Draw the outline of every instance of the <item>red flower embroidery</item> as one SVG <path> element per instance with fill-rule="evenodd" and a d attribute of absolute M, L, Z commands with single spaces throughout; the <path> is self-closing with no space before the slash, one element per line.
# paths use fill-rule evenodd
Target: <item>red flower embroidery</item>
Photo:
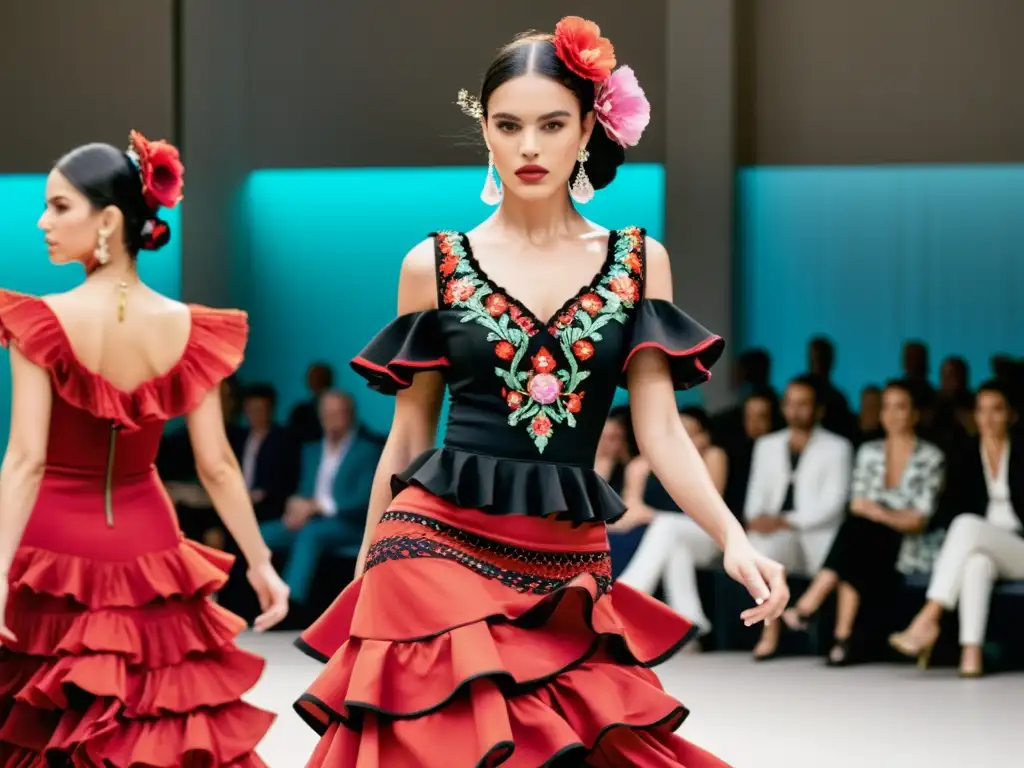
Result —
<path fill-rule="evenodd" d="M 622 263 L 632 272 L 636 274 L 640 274 L 642 267 L 641 262 L 636 250 L 631 250 Z"/>
<path fill-rule="evenodd" d="M 509 306 L 507 299 L 504 295 L 497 293 L 493 293 L 486 298 L 484 303 L 485 308 L 492 317 L 498 318 L 507 311 Z"/>
<path fill-rule="evenodd" d="M 524 397 L 522 393 L 517 391 L 512 391 L 507 394 L 506 399 L 507 404 L 512 410 L 516 410 L 520 408 L 524 401 Z"/>
<path fill-rule="evenodd" d="M 535 371 L 539 373 L 548 373 L 554 370 L 557 365 L 553 356 L 546 348 L 542 347 L 531 359 Z"/>
<path fill-rule="evenodd" d="M 636 302 L 639 298 L 639 293 L 637 285 L 633 279 L 624 275 L 622 275 L 611 280 L 609 286 L 614 293 L 620 297 L 623 301 L 631 302 Z"/>
<path fill-rule="evenodd" d="M 497 343 L 495 347 L 495 354 L 501 359 L 507 361 L 511 360 L 515 355 L 515 347 L 507 341 L 502 340 Z"/>
<path fill-rule="evenodd" d="M 443 259 L 440 266 L 440 272 L 445 277 L 450 277 L 455 271 L 458 266 L 460 260 L 459 257 L 451 253 L 449 248 L 448 254 Z"/>
<path fill-rule="evenodd" d="M 583 394 L 570 393 L 567 397 L 566 408 L 570 413 L 577 413 L 581 410 Z"/>
<path fill-rule="evenodd" d="M 452 246 L 449 240 L 445 237 L 441 237 L 439 240 L 439 249 L 441 253 L 447 255 L 451 255 L 453 252 Z"/>
<path fill-rule="evenodd" d="M 471 298 L 475 293 L 476 289 L 471 280 L 464 278 L 448 281 L 445 292 L 445 301 L 450 304 L 457 302 L 464 302 Z"/>
<path fill-rule="evenodd" d="M 595 349 L 593 344 L 589 341 L 585 339 L 581 339 L 574 344 L 573 343 L 572 349 L 575 355 L 579 360 L 584 361 L 588 360 L 593 356 Z"/>
<path fill-rule="evenodd" d="M 530 318 L 523 314 L 522 310 L 518 307 L 510 304 L 508 312 L 513 322 L 524 331 L 527 335 L 532 336 L 537 332 L 533 322 Z"/>
<path fill-rule="evenodd" d="M 600 312 L 604 305 L 604 303 L 600 296 L 593 293 L 585 293 L 580 299 L 578 303 L 591 317 L 595 316 Z"/>
<path fill-rule="evenodd" d="M 539 437 L 546 437 L 551 433 L 552 423 L 548 417 L 543 414 L 538 414 L 533 420 L 531 425 L 535 435 Z"/>

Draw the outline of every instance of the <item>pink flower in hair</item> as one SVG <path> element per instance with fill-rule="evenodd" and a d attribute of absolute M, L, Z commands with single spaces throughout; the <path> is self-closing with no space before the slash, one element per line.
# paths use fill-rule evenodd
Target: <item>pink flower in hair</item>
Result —
<path fill-rule="evenodd" d="M 594 106 L 597 118 L 604 127 L 609 137 L 623 147 L 636 145 L 650 120 L 650 105 L 632 69 L 628 66 L 623 66 L 608 77 L 600 87 Z"/>

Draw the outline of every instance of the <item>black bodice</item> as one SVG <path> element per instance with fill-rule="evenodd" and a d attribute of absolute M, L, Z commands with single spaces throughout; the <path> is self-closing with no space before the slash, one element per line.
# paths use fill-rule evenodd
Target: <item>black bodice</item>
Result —
<path fill-rule="evenodd" d="M 593 470 L 597 444 L 618 385 L 625 386 L 625 371 L 634 352 L 653 347 L 668 355 L 675 389 L 685 389 L 706 381 L 725 344 L 721 338 L 708 332 L 669 302 L 645 299 L 645 233 L 634 226 L 609 233 L 608 255 L 599 273 L 548 320 L 542 321 L 486 276 L 474 256 L 467 236 L 457 232 L 434 233 L 439 309 L 402 315 L 385 327 L 350 364 L 377 390 L 390 395 L 409 386 L 417 371 L 442 370 L 449 390 L 451 402 L 444 446 L 419 456 L 394 482 L 395 491 L 413 483 L 455 504 L 494 514 L 553 515 L 578 522 L 615 520 L 625 509 L 621 499 Z"/>

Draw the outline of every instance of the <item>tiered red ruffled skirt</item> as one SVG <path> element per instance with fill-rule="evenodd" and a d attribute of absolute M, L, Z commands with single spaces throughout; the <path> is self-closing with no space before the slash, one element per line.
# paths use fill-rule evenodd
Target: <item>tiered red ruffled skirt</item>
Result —
<path fill-rule="evenodd" d="M 13 647 L 0 649 L 0 767 L 5 768 L 39 768 L 46 765 L 130 768 L 209 768 L 220 765 L 253 768 L 265 765 L 252 751 L 269 728 L 275 716 L 240 701 L 241 695 L 256 683 L 265 664 L 261 658 L 236 647 L 232 641 L 246 623 L 206 597 L 225 583 L 232 557 L 188 541 L 132 556 L 132 551 L 153 540 L 135 535 L 131 546 L 113 547 L 106 556 L 129 559 L 99 559 L 29 546 L 19 549 L 11 570 L 7 622 L 20 641 Z M 25 540 L 46 538 L 38 519 L 33 519 Z M 153 512 L 165 518 L 163 529 L 174 528 L 172 519 L 157 505 Z M 74 538 L 74 532 L 52 530 L 49 539 Z M 72 526 L 83 521 L 71 519 L 45 521 L 51 525 Z M 118 540 L 139 532 L 114 528 Z M 104 522 L 91 518 L 93 531 Z"/>
<path fill-rule="evenodd" d="M 621 768 L 728 768 L 724 762 L 673 734 L 688 711 L 664 691 L 650 667 L 671 655 L 693 634 L 693 625 L 656 601 L 622 585 L 612 587 L 605 529 L 523 517 L 495 517 L 454 507 L 415 487 L 400 493 L 379 525 L 364 576 L 348 587 L 297 644 L 309 654 L 327 663 L 323 672 L 295 705 L 298 712 L 322 737 L 308 765 L 329 768 L 465 768 L 478 767 L 533 768 L 566 764 Z"/>

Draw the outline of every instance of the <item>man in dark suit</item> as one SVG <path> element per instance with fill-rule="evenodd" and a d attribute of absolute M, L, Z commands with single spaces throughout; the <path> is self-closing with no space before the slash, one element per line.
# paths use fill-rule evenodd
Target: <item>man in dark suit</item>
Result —
<path fill-rule="evenodd" d="M 273 550 L 289 552 L 283 578 L 290 587 L 292 600 L 300 605 L 306 603 L 321 555 L 342 547 L 358 547 L 362 538 L 373 479 L 383 446 L 356 424 L 353 400 L 349 395 L 333 390 L 320 396 L 320 419 L 324 435 L 321 441 L 304 445 L 301 454 L 298 492 L 287 501 L 282 519 L 263 523 L 261 527 L 266 544 Z"/>
<path fill-rule="evenodd" d="M 289 431 L 275 422 L 276 392 L 270 384 L 255 384 L 246 389 L 242 405 L 247 424 L 241 436 L 238 457 L 258 518 L 261 522 L 279 519 L 284 513 L 285 503 L 296 491 L 298 485 L 300 464 L 299 446 Z"/>

